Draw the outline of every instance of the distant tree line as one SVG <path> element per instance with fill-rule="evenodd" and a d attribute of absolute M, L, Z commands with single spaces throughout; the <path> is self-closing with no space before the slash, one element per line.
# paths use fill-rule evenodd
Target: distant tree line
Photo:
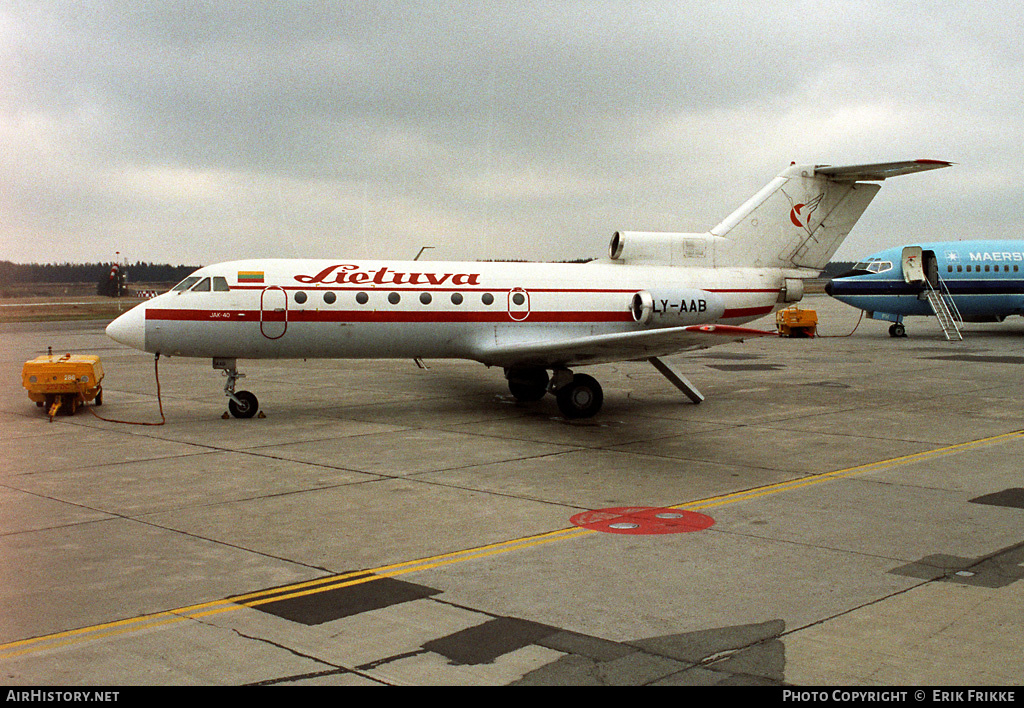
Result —
<path fill-rule="evenodd" d="M 532 263 L 537 261 L 526 259 L 477 259 L 477 262 L 498 263 Z M 591 258 L 577 258 L 579 259 L 570 260 L 548 261 L 546 262 L 553 263 L 578 264 L 586 264 L 596 259 Z"/>
<path fill-rule="evenodd" d="M 118 280 L 117 289 L 125 287 L 125 282 L 138 283 L 176 283 L 198 268 L 194 265 L 176 265 L 148 263 L 140 261 L 126 266 L 120 266 L 116 278 L 111 278 L 112 263 L 77 264 L 73 263 L 51 264 L 18 264 L 8 261 L 0 261 L 0 288 L 18 284 L 45 283 L 98 283 L 98 291 L 112 287 L 109 281 Z M 851 269 L 855 263 L 848 261 L 838 261 L 827 264 L 820 277 L 835 277 Z M 581 259 L 567 262 L 585 262 L 590 259 Z"/>
<path fill-rule="evenodd" d="M 41 283 L 99 283 L 110 280 L 112 263 L 76 264 L 72 263 L 52 264 L 17 264 L 7 261 L 0 261 L 0 287 L 18 284 Z M 126 266 L 122 265 L 118 269 L 122 279 L 126 276 L 129 283 L 165 283 L 178 282 L 200 266 L 153 264 L 140 261 Z"/>

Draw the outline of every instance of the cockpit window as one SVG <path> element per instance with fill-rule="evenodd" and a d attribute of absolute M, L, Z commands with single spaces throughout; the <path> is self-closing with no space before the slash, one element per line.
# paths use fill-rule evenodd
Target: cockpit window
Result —
<path fill-rule="evenodd" d="M 201 279 L 199 276 L 189 276 L 174 287 L 173 286 L 172 291 L 177 291 L 179 292 L 187 290 L 190 288 Z"/>
<path fill-rule="evenodd" d="M 853 269 L 859 271 L 867 271 L 871 273 L 878 273 L 885 272 L 893 268 L 893 263 L 890 261 L 886 261 L 876 258 L 871 258 L 864 261 L 860 262 L 855 265 Z"/>
<path fill-rule="evenodd" d="M 204 278 L 197 284 L 192 288 L 192 292 L 207 292 L 211 290 L 211 285 L 210 278 Z"/>
<path fill-rule="evenodd" d="M 223 277 L 213 277 L 213 290 L 219 292 L 226 292 L 230 290 L 227 280 Z"/>

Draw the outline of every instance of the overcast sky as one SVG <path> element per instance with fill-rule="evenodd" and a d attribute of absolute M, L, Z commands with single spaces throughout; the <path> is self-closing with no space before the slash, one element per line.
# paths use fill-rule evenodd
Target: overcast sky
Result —
<path fill-rule="evenodd" d="M 851 259 L 912 239 L 1024 238 L 1021 213 L 1024 164 L 1024 11 L 1018 3 L 865 1 L 777 2 L 574 2 L 567 0 L 464 2 L 147 1 L 73 2 L 18 0 L 0 8 L 0 259 L 18 262 L 110 261 L 118 251 L 132 261 L 199 265 L 242 257 L 411 258 L 425 245 L 430 259 L 565 259 L 602 255 L 614 230 L 708 231 L 791 162 L 841 164 L 922 158 L 951 160 L 956 167 L 889 180 L 835 258 Z"/>

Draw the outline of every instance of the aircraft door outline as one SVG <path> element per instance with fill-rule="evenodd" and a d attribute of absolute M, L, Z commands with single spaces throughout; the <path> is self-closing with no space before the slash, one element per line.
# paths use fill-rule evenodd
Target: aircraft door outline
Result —
<path fill-rule="evenodd" d="M 286 291 L 281 286 L 270 286 L 261 291 L 260 300 L 260 330 L 262 335 L 268 339 L 275 340 L 284 336 L 288 325 L 288 297 Z"/>
<path fill-rule="evenodd" d="M 524 321 L 530 316 L 530 295 L 528 291 L 521 287 L 517 287 L 510 290 L 508 294 L 508 313 L 511 319 L 518 321 Z"/>
<path fill-rule="evenodd" d="M 938 263 L 935 252 L 930 250 L 927 250 L 922 252 L 923 262 L 923 267 L 926 279 L 936 289 L 939 285 L 939 274 Z"/>
<path fill-rule="evenodd" d="M 908 246 L 902 249 L 902 270 L 904 281 L 908 283 L 923 283 L 926 279 L 923 260 L 923 249 L 919 246 Z"/>

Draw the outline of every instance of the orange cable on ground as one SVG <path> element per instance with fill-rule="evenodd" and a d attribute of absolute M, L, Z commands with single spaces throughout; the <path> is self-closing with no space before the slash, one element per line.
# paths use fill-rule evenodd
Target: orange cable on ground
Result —
<path fill-rule="evenodd" d="M 157 353 L 154 360 L 154 366 L 158 403 L 161 418 L 161 422 L 150 422 L 128 421 L 105 418 L 95 412 L 95 404 L 87 407 L 93 415 L 99 419 L 108 422 L 123 424 L 154 426 L 164 425 L 166 421 L 162 406 L 161 388 L 160 385 L 158 364 L 160 355 Z"/>
<path fill-rule="evenodd" d="M 859 317 L 857 322 L 854 327 L 849 333 L 840 335 L 818 335 L 819 337 L 826 338 L 842 338 L 851 336 L 856 331 L 860 324 L 862 320 L 864 315 L 864 311 L 862 310 Z"/>

